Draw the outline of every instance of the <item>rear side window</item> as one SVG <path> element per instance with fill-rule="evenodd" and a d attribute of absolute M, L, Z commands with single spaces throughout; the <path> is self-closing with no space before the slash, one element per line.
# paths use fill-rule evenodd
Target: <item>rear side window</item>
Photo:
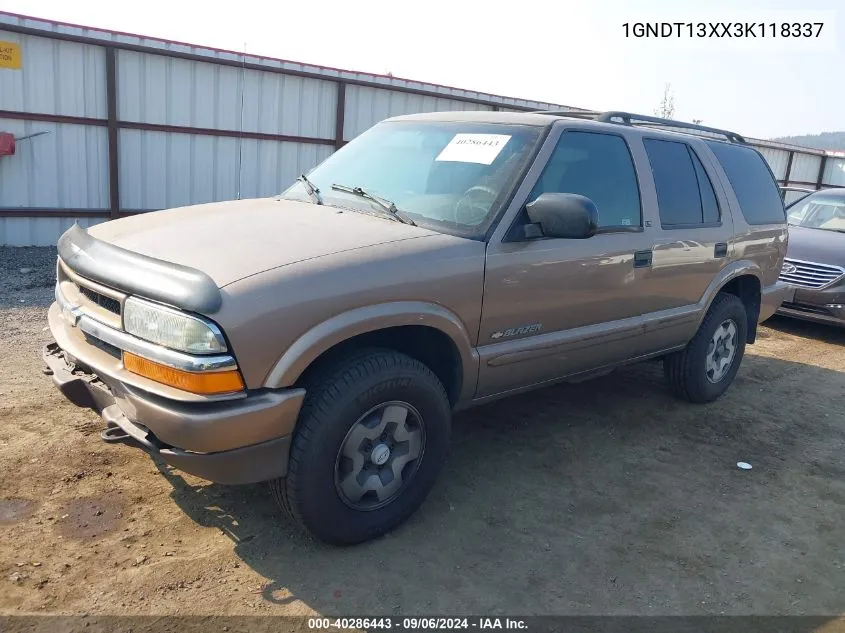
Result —
<path fill-rule="evenodd" d="M 529 199 L 533 199 L 544 192 L 573 193 L 588 197 L 595 203 L 598 210 L 600 229 L 626 230 L 620 227 L 641 227 L 641 211 L 638 185 L 632 159 L 627 144 L 622 137 L 610 134 L 574 131 L 566 131 L 562 135 Z"/>
<path fill-rule="evenodd" d="M 741 211 L 748 224 L 768 224 L 785 222 L 785 214 L 783 202 L 771 172 L 761 155 L 752 149 L 740 145 L 709 141 L 708 144 L 716 156 L 727 175 L 739 203 Z"/>
<path fill-rule="evenodd" d="M 656 187 L 661 224 L 665 227 L 707 225 L 719 222 L 720 217 L 718 204 L 712 184 L 695 152 L 686 143 L 653 139 L 644 139 L 644 144 L 650 163 Z"/>

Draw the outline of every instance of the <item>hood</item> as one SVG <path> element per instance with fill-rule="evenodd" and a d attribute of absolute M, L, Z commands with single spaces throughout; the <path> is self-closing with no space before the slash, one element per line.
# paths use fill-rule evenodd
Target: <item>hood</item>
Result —
<path fill-rule="evenodd" d="M 845 267 L 845 233 L 833 231 L 801 227 L 792 225 L 788 227 L 789 237 L 787 257 L 793 259 L 837 266 Z"/>
<path fill-rule="evenodd" d="M 91 236 L 137 253 L 202 271 L 221 287 L 248 276 L 297 262 L 386 243 L 437 235 L 433 231 L 366 214 L 303 202 L 266 198 L 197 205 L 141 214 L 100 224 L 87 229 Z"/>

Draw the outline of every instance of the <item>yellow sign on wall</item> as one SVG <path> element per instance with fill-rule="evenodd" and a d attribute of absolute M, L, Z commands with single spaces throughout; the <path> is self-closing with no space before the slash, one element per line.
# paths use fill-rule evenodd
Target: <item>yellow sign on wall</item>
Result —
<path fill-rule="evenodd" d="M 5 41 L 0 41 L 0 68 L 19 69 L 21 68 L 21 49 L 19 44 Z"/>

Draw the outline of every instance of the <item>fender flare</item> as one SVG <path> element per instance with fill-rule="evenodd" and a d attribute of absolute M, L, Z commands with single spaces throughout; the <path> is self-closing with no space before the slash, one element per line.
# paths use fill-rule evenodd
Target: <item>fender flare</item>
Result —
<path fill-rule="evenodd" d="M 430 327 L 444 333 L 454 344 L 462 363 L 462 387 L 459 400 L 473 396 L 476 387 L 478 364 L 478 355 L 465 326 L 458 316 L 442 306 L 428 302 L 400 301 L 373 305 L 354 309 L 334 316 L 313 327 L 300 336 L 289 346 L 267 374 L 263 384 L 265 388 L 277 389 L 293 385 L 307 368 L 322 354 L 338 344 L 362 334 L 392 327 L 413 325 Z"/>
<path fill-rule="evenodd" d="M 695 328 L 699 327 L 716 296 L 729 282 L 738 277 L 748 275 L 756 277 L 762 290 L 763 286 L 761 269 L 757 264 L 749 260 L 739 260 L 730 264 L 723 269 L 718 276 L 714 278 L 708 286 L 699 304 L 701 308 L 699 312 L 699 317 Z"/>

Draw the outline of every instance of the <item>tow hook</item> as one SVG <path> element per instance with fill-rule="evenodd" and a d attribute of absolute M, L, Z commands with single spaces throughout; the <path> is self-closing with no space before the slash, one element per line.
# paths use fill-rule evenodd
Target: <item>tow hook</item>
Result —
<path fill-rule="evenodd" d="M 109 443 L 119 443 L 131 439 L 131 436 L 118 426 L 116 425 L 109 425 L 106 429 L 101 432 L 100 436 L 103 441 Z"/>

